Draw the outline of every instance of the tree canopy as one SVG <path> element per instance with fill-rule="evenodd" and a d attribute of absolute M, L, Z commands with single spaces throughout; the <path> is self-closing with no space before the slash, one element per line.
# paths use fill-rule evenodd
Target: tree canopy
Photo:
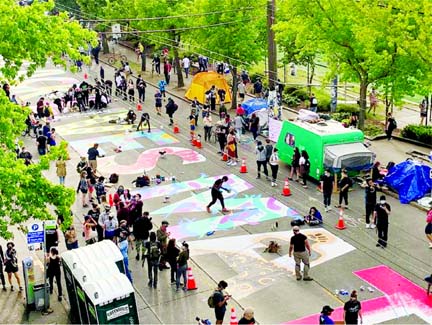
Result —
<path fill-rule="evenodd" d="M 12 103 L 3 91 L 0 91 L 0 180 L 0 207 L 2 212 L 0 218 L 0 237 L 7 238 L 12 237 L 9 225 L 18 225 L 32 218 L 37 219 L 51 219 L 55 209 L 65 217 L 65 226 L 71 222 L 69 211 L 74 199 L 73 191 L 62 186 L 55 185 L 43 176 L 43 171 L 49 169 L 51 161 L 59 157 L 66 158 L 67 154 L 67 144 L 63 143 L 53 149 L 49 155 L 41 158 L 39 162 L 26 166 L 23 159 L 16 159 L 15 144 L 17 139 L 26 127 L 25 120 L 30 112 L 28 108 Z M 57 65 L 68 66 L 64 54 L 73 59 L 81 58 L 78 48 L 87 46 L 87 42 L 95 42 L 95 33 L 82 29 L 78 23 L 69 21 L 68 17 L 64 14 L 53 16 L 45 14 L 54 7 L 53 2 L 43 3 L 36 2 L 30 6 L 18 6 L 15 1 L 8 0 L 0 2 L 0 27 L 2 31 L 0 38 L 0 55 L 3 63 L 0 69 L 0 77 L 3 83 L 13 83 L 33 74 L 38 67 L 43 67 L 49 58 Z M 23 75 L 19 69 L 26 63 L 26 71 Z"/>
<path fill-rule="evenodd" d="M 413 1 L 386 0 L 388 1 L 366 0 L 357 1 L 349 0 L 332 1 L 328 0 L 297 0 L 289 2 L 281 8 L 281 19 L 276 28 L 278 40 L 282 43 L 286 40 L 286 34 L 293 36 L 295 45 L 301 55 L 311 54 L 311 50 L 322 57 L 329 67 L 329 77 L 339 73 L 341 80 L 360 82 L 360 112 L 359 125 L 362 129 L 364 124 L 367 92 L 367 88 L 371 83 L 381 86 L 390 84 L 397 95 L 409 92 L 418 84 L 412 80 L 418 80 L 420 84 L 425 71 L 429 69 L 430 59 L 425 54 L 431 51 L 430 33 L 431 5 L 427 0 Z"/>

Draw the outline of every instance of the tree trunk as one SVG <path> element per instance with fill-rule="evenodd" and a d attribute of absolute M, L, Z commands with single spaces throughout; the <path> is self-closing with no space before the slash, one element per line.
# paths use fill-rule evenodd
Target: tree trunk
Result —
<path fill-rule="evenodd" d="M 308 83 L 310 85 L 312 85 L 315 71 L 315 66 L 314 62 L 312 62 L 310 71 Z"/>
<path fill-rule="evenodd" d="M 177 87 L 180 88 L 184 87 L 184 83 L 180 61 L 179 56 L 178 49 L 180 42 L 180 35 L 173 32 L 172 35 L 172 39 L 174 46 L 173 45 L 174 61 L 175 69 L 177 73 L 177 78 L 178 82 Z"/>
<path fill-rule="evenodd" d="M 146 52 L 145 50 L 140 54 L 141 58 L 141 71 L 144 72 L 146 71 Z"/>
<path fill-rule="evenodd" d="M 102 33 L 102 37 L 101 35 L 102 41 L 102 48 L 103 54 L 108 54 L 109 52 L 109 47 L 106 35 Z"/>
<path fill-rule="evenodd" d="M 365 79 L 361 79 L 360 84 L 360 97 L 359 101 L 360 105 L 359 124 L 359 129 L 363 130 L 364 128 L 366 116 L 367 96 L 367 88 L 368 84 L 366 80 Z"/>
<path fill-rule="evenodd" d="M 232 66 L 230 69 L 232 76 L 233 83 L 232 88 L 232 97 L 231 108 L 235 110 L 237 107 L 237 86 L 238 82 L 237 73 L 237 68 L 236 66 Z"/>

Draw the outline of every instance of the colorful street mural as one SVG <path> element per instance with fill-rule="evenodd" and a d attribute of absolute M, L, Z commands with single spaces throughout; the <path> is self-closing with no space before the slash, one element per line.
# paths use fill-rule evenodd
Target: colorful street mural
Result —
<path fill-rule="evenodd" d="M 206 161 L 206 157 L 191 149 L 179 147 L 160 147 L 147 150 L 141 153 L 138 157 L 135 163 L 127 165 L 120 165 L 115 160 L 117 156 L 111 156 L 98 159 L 98 171 L 102 173 L 108 174 L 114 171 L 118 174 L 123 175 L 140 174 L 144 171 L 149 171 L 155 168 L 160 157 L 159 152 L 164 151 L 166 152 L 166 159 L 170 159 L 171 154 L 180 158 L 181 158 L 183 165 L 198 163 Z"/>
<path fill-rule="evenodd" d="M 92 147 L 94 143 L 102 144 L 107 143 L 112 143 L 114 149 L 121 146 L 122 151 L 126 151 L 139 149 L 143 149 L 144 145 L 135 140 L 140 139 L 147 139 L 159 145 L 166 145 L 179 143 L 179 140 L 159 129 L 152 129 L 152 133 L 144 132 L 132 132 L 101 136 L 79 140 L 69 141 L 70 146 L 78 152 L 80 156 L 86 156 L 88 148 Z M 115 155 L 115 151 L 106 152 L 101 148 L 99 148 L 99 152 L 104 155 Z"/>
<path fill-rule="evenodd" d="M 293 275 L 295 265 L 294 260 L 288 256 L 289 242 L 290 238 L 293 234 L 290 230 L 281 232 L 274 232 L 209 239 L 189 242 L 192 257 L 198 261 L 208 255 L 215 254 L 224 263 L 224 267 L 234 271 L 236 275 L 225 280 L 230 282 L 229 292 L 238 299 L 244 298 L 271 285 L 278 280 L 285 279 L 288 272 Z M 354 247 L 322 228 L 313 229 L 302 229 L 302 233 L 307 235 L 313 251 L 311 258 L 311 268 L 353 251 Z M 280 254 L 263 253 L 271 240 L 276 241 L 282 248 Z M 210 267 L 206 271 L 212 273 Z"/>
<path fill-rule="evenodd" d="M 354 274 L 371 286 L 382 292 L 384 296 L 367 300 L 361 300 L 362 307 L 363 321 L 366 324 L 373 324 L 391 321 L 403 317 L 411 315 L 415 315 L 420 318 L 426 323 L 432 324 L 432 296 L 427 296 L 424 289 L 409 280 L 386 265 L 381 265 L 371 268 L 355 271 Z M 315 314 L 291 321 L 283 324 L 310 324 L 317 323 L 319 314 Z M 343 307 L 337 307 L 331 316 L 335 320 L 341 321 L 343 317 Z"/>

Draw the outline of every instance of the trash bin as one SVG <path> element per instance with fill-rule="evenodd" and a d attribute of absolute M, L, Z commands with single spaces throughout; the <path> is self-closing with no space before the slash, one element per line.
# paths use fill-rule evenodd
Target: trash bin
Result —
<path fill-rule="evenodd" d="M 44 284 L 42 283 L 43 284 L 38 284 L 34 285 L 34 290 L 33 288 L 34 293 L 35 305 L 35 309 L 39 311 L 44 310 L 44 301 L 45 297 L 44 292 Z M 50 306 L 50 301 L 49 284 L 47 283 L 45 288 L 46 292 L 46 297 L 47 301 L 46 306 L 48 309 Z"/>

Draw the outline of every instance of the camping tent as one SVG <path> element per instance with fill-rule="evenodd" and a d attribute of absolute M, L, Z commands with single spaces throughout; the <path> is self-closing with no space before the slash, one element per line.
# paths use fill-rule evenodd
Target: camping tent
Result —
<path fill-rule="evenodd" d="M 405 203 L 422 198 L 427 193 L 432 189 L 432 181 L 429 177 L 432 168 L 417 161 L 407 160 L 392 167 L 384 180 L 387 184 L 398 192 L 400 201 L 401 203 Z"/>
<path fill-rule="evenodd" d="M 259 124 L 262 128 L 268 126 L 269 117 L 268 104 L 266 100 L 257 98 L 254 98 L 244 101 L 241 105 L 245 111 L 245 114 L 249 119 L 254 112 L 258 117 L 259 119 Z"/>
<path fill-rule="evenodd" d="M 231 102 L 231 91 L 228 84 L 223 75 L 221 75 L 215 72 L 211 71 L 212 72 L 200 72 L 196 74 L 193 78 L 190 86 L 185 95 L 186 99 L 193 100 L 195 96 L 201 104 L 206 103 L 205 96 L 205 92 L 209 90 L 214 84 L 217 89 L 224 89 L 226 93 L 225 99 L 225 103 Z M 219 96 L 217 96 L 217 103 L 219 103 Z"/>

